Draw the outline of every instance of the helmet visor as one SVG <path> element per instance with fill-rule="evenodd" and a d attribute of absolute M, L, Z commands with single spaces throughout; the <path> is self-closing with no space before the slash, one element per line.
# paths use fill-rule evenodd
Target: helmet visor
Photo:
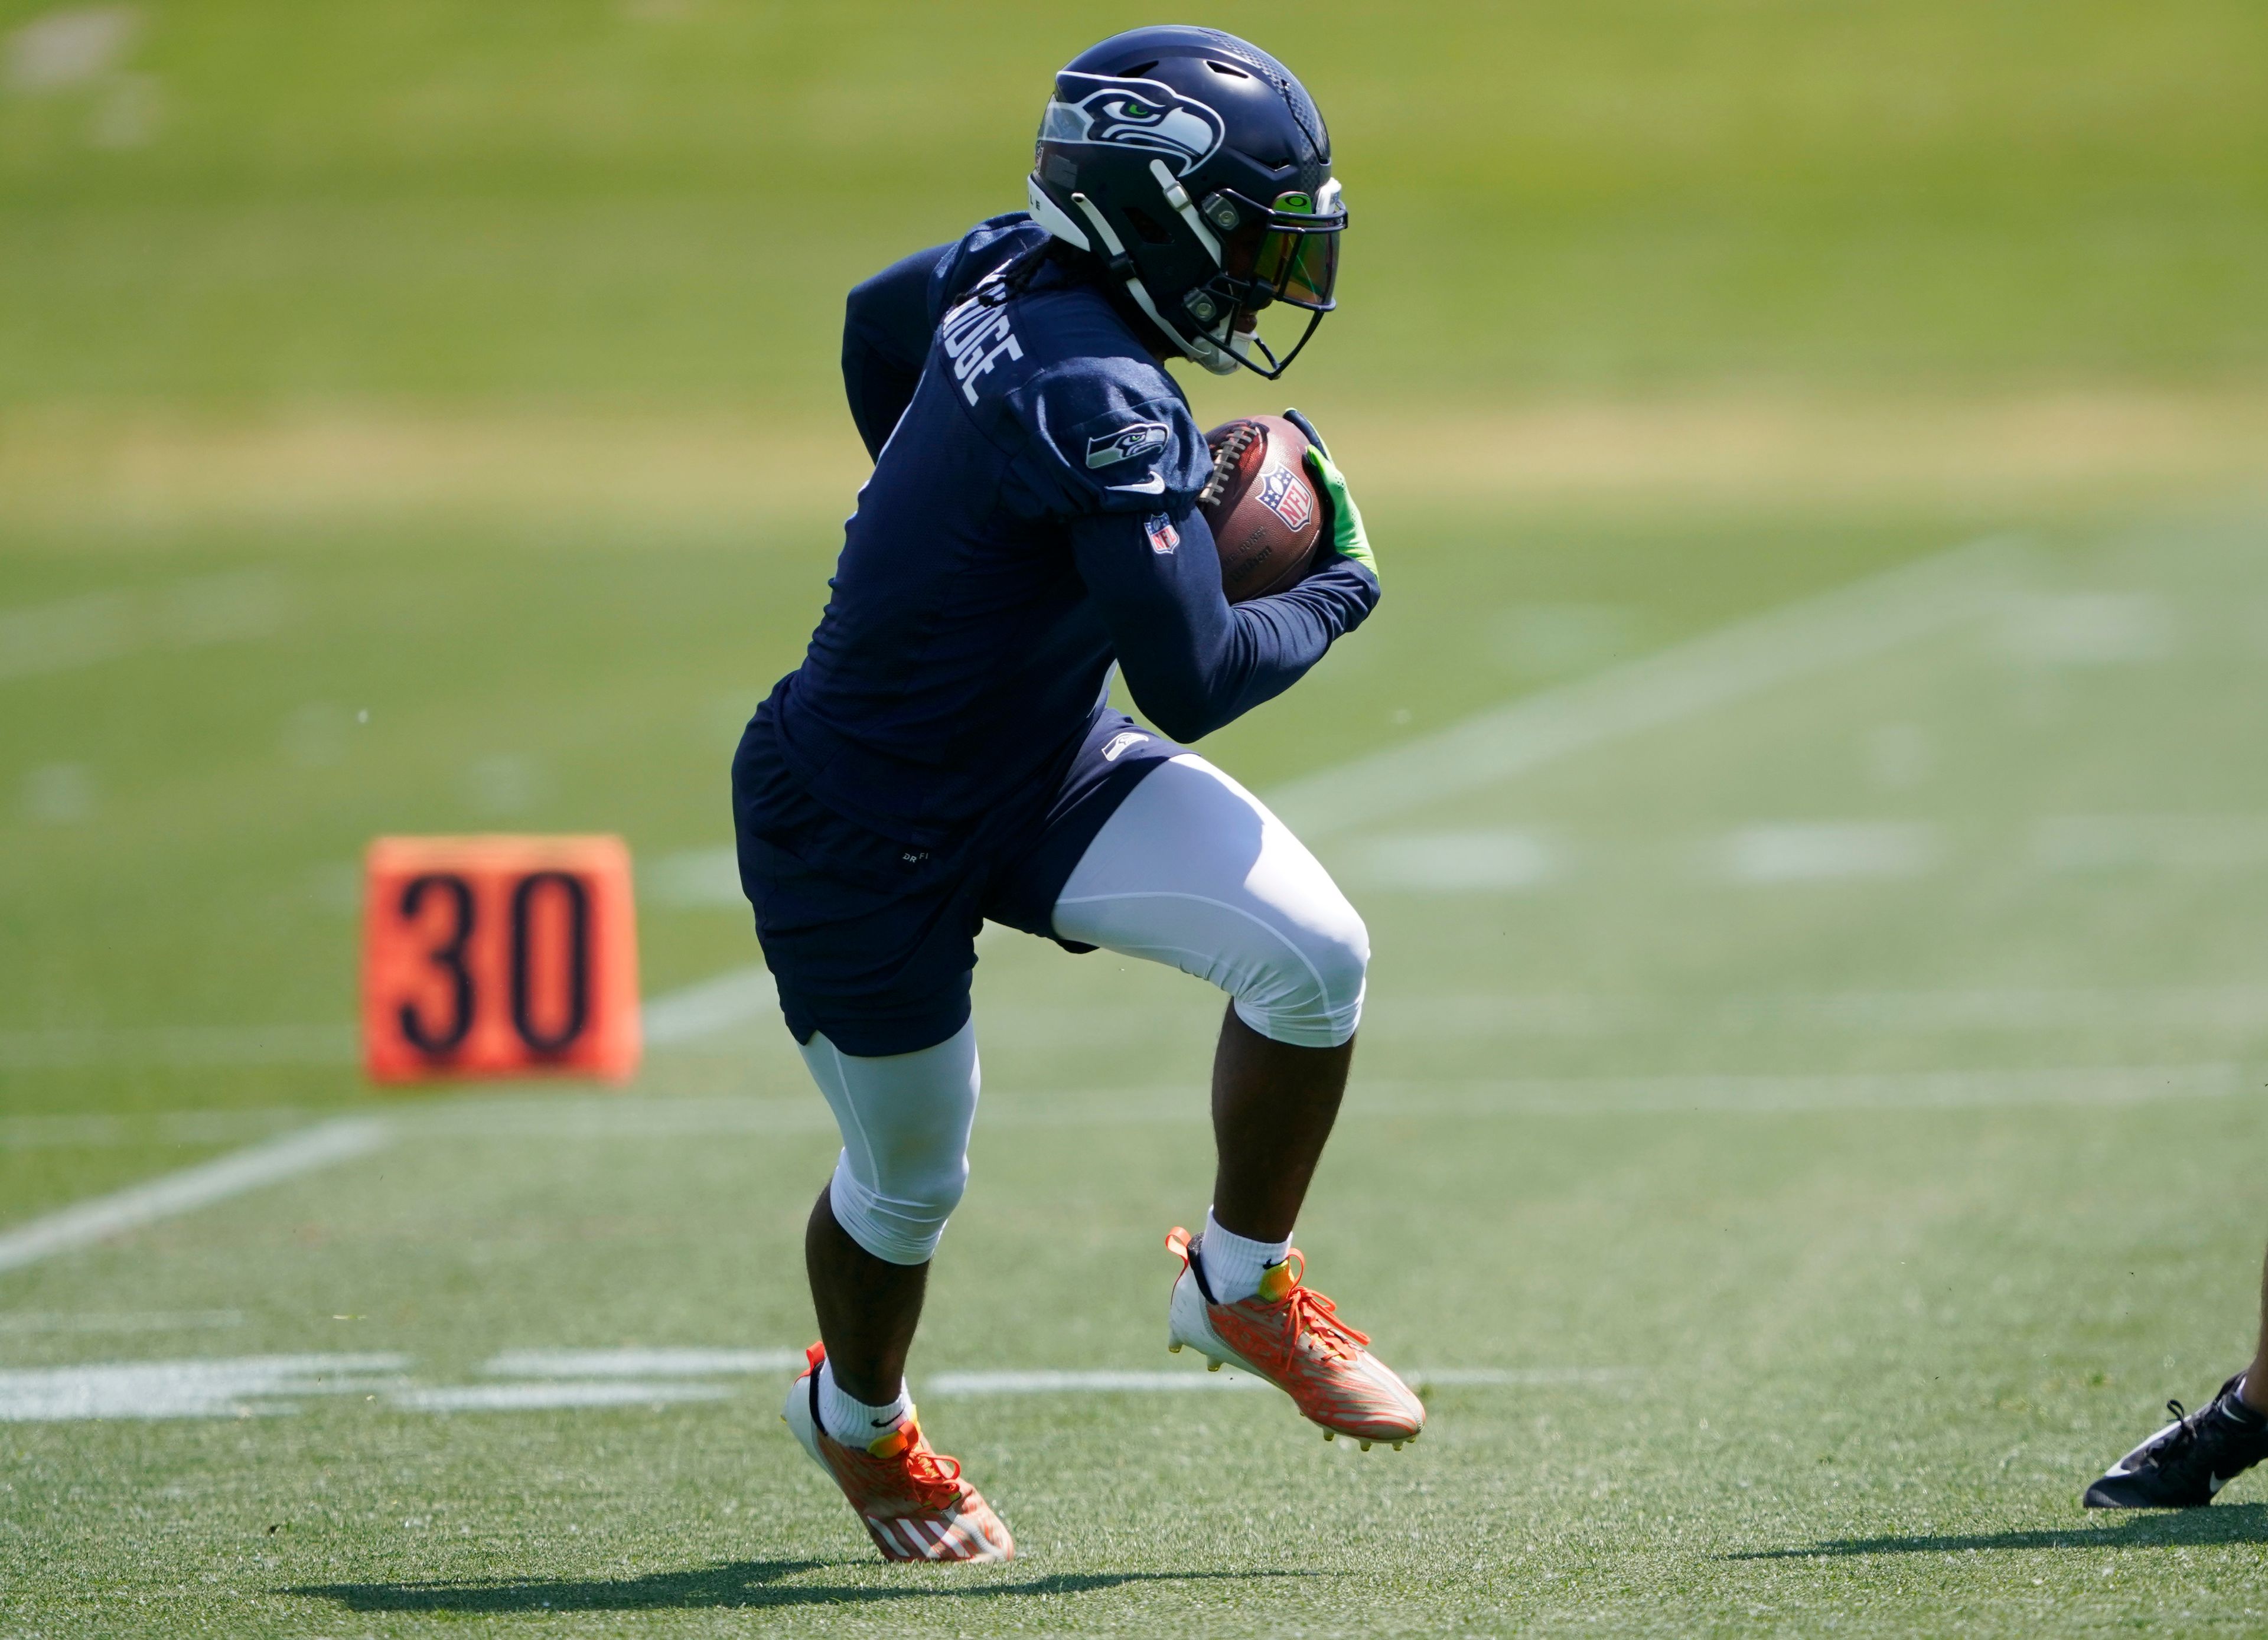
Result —
<path fill-rule="evenodd" d="M 1347 215 L 1337 204 L 1336 182 L 1327 185 L 1329 210 L 1321 210 L 1304 192 L 1281 195 L 1268 216 L 1267 225 L 1254 258 L 1251 278 L 1271 299 L 1306 308 L 1329 310 L 1333 306 L 1340 237 Z"/>

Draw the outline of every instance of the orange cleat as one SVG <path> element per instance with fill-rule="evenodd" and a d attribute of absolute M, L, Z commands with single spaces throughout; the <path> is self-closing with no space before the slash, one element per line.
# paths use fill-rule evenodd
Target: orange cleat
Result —
<path fill-rule="evenodd" d="M 1421 1434 L 1426 1416 L 1423 1404 L 1398 1376 L 1367 1350 L 1368 1337 L 1338 1320 L 1333 1301 L 1304 1284 L 1304 1258 L 1297 1252 L 1263 1272 L 1260 1294 L 1228 1304 L 1215 1303 L 1202 1275 L 1201 1245 L 1177 1225 L 1165 1244 L 1184 1264 L 1170 1297 L 1168 1350 L 1196 1348 L 1206 1355 L 1211 1371 L 1231 1361 L 1288 1393 L 1301 1414 L 1324 1429 L 1326 1440 L 1343 1434 L 1358 1439 L 1365 1451 L 1380 1439 L 1399 1447 Z"/>
<path fill-rule="evenodd" d="M 911 1410 L 895 1428 L 863 1448 L 843 1445 L 821 1429 L 818 1414 L 818 1370 L 824 1358 L 824 1346 L 815 1342 L 806 1350 L 806 1368 L 792 1386 L 782 1416 L 810 1457 L 833 1477 L 887 1559 L 901 1562 L 1008 1561 L 1014 1553 L 1012 1535 L 981 1495 L 961 1478 L 960 1463 L 930 1447 Z"/>

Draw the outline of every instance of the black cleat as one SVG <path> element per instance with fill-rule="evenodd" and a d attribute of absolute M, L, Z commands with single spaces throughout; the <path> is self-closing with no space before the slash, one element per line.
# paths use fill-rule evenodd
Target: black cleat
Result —
<path fill-rule="evenodd" d="M 2268 1456 L 2268 1416 L 2254 1410 L 2237 1397 L 2242 1373 L 2227 1380 L 2210 1405 L 2195 1413 L 2186 1413 L 2177 1400 L 2166 1403 L 2174 1421 L 2130 1452 L 2087 1489 L 2082 1500 L 2085 1507 L 2111 1509 L 2199 1507 L 2208 1504 L 2228 1482 Z"/>

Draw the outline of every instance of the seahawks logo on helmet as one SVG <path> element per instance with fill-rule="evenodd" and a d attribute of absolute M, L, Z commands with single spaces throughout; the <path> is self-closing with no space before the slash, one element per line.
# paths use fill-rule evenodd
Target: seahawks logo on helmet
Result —
<path fill-rule="evenodd" d="M 1097 143 L 1137 149 L 1162 156 L 1176 175 L 1183 175 L 1211 157 L 1224 141 L 1225 129 L 1217 112 L 1155 80 L 1116 79 L 1067 72 L 1058 77 L 1056 99 L 1049 104 L 1040 131 L 1041 143 Z"/>

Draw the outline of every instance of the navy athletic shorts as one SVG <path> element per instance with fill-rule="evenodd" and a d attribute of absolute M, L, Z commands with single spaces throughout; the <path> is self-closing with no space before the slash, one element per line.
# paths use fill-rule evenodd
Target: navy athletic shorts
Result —
<path fill-rule="evenodd" d="M 822 1031 L 841 1051 L 861 1057 L 901 1054 L 928 1048 L 955 1034 L 969 1019 L 975 938 L 986 919 L 1052 939 L 1051 910 L 1071 873 L 1106 820 L 1146 773 L 1186 748 L 1106 710 L 1088 730 L 1049 801 L 1027 814 L 995 816 L 959 848 L 923 851 L 850 822 L 817 802 L 784 763 L 763 713 L 750 723 L 733 761 L 733 784 L 740 874 L 788 1025 L 799 1043 Z M 1074 952 L 1093 948 L 1059 940 Z"/>

